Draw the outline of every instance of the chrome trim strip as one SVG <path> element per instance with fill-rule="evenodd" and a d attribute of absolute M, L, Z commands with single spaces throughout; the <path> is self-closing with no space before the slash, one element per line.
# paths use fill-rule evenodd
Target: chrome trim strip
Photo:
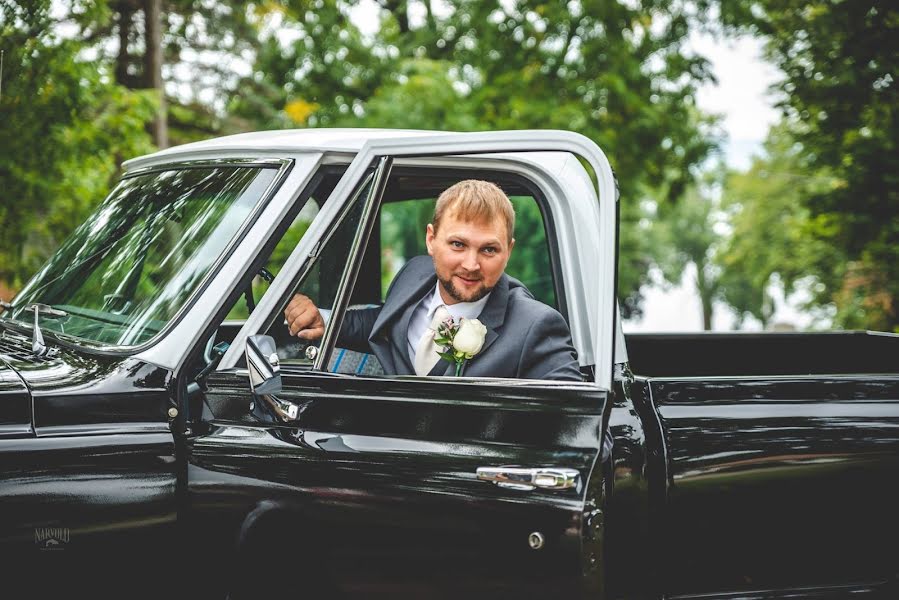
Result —
<path fill-rule="evenodd" d="M 676 595 L 668 596 L 668 600 L 751 600 L 802 599 L 831 599 L 835 600 L 850 597 L 882 597 L 883 592 L 888 591 L 886 580 L 876 582 L 866 582 L 842 585 L 807 587 L 798 587 L 779 589 L 763 589 L 729 592 L 708 593 Z"/>
<path fill-rule="evenodd" d="M 27 437 L 32 437 L 33 433 L 30 424 L 4 424 L 0 426 L 0 438 Z"/>
<path fill-rule="evenodd" d="M 289 159 L 277 158 L 224 158 L 216 159 L 176 160 L 170 163 L 162 163 L 150 166 L 133 169 L 125 172 L 121 178 L 123 179 L 155 172 L 171 170 L 178 170 L 196 168 L 225 167 L 243 167 L 280 168 L 287 166 L 293 161 Z"/>
<path fill-rule="evenodd" d="M 79 425 L 51 426 L 36 428 L 36 437 L 65 437 L 95 435 L 136 434 L 171 433 L 169 426 L 164 422 L 136 422 L 134 423 L 116 423 Z"/>

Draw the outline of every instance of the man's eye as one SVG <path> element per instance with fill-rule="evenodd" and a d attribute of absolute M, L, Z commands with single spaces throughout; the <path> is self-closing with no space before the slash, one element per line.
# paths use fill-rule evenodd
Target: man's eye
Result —
<path fill-rule="evenodd" d="M 457 241 L 451 241 L 450 244 L 452 247 L 457 248 L 461 248 L 464 246 L 461 242 Z"/>
<path fill-rule="evenodd" d="M 493 247 L 485 247 L 483 251 L 488 254 L 495 254 L 497 251 L 497 249 Z"/>

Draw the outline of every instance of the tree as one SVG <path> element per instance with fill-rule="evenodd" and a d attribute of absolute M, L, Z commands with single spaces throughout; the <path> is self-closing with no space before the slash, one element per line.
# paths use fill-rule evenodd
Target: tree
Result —
<path fill-rule="evenodd" d="M 715 232 L 716 216 L 716 204 L 713 199 L 712 187 L 715 183 L 710 176 L 705 182 L 689 187 L 684 196 L 674 203 L 658 203 L 658 222 L 656 235 L 660 238 L 659 243 L 665 250 L 659 253 L 657 262 L 666 280 L 675 284 L 680 282 L 687 265 L 694 265 L 696 272 L 694 284 L 701 302 L 703 329 L 711 331 L 714 301 L 719 298 L 721 270 L 714 259 L 717 245 L 721 237 Z"/>
<path fill-rule="evenodd" d="M 639 200 L 652 191 L 660 191 L 665 198 L 677 198 L 694 176 L 694 170 L 714 145 L 707 121 L 693 108 L 696 85 L 710 78 L 705 59 L 687 54 L 684 47 L 689 25 L 689 6 L 676 2 L 579 2 L 557 4 L 528 0 L 512 3 L 459 0 L 443 4 L 438 12 L 430 1 L 382 0 L 381 23 L 371 39 L 361 34 L 348 17 L 352 4 L 321 0 L 310 11 L 304 2 L 283 2 L 282 38 L 271 37 L 260 47 L 253 73 L 241 86 L 242 92 L 231 105 L 241 118 L 262 127 L 351 125 L 459 129 L 559 128 L 580 131 L 609 151 L 622 191 L 622 252 L 619 281 L 624 314 L 639 312 L 640 287 L 647 283 L 652 247 L 635 227 L 642 217 Z"/>
<path fill-rule="evenodd" d="M 111 69 L 117 83 L 131 90 L 149 90 L 157 102 L 157 110 L 147 125 L 157 147 L 203 139 L 220 133 L 225 129 L 224 100 L 239 79 L 234 74 L 235 65 L 243 60 L 242 55 L 256 48 L 259 18 L 252 2 L 238 0 L 222 3 L 198 0 L 78 0 L 55 8 L 63 13 L 51 26 L 72 25 L 78 30 L 74 37 L 92 49 L 97 62 Z"/>
<path fill-rule="evenodd" d="M 847 262 L 844 253 L 837 247 L 824 243 L 809 232 L 816 226 L 802 198 L 826 189 L 834 182 L 823 174 L 806 171 L 803 166 L 803 147 L 797 143 L 786 126 L 772 128 L 764 146 L 765 155 L 755 158 L 747 172 L 730 172 L 724 182 L 722 205 L 728 216 L 730 232 L 715 259 L 721 269 L 722 299 L 735 309 L 739 320 L 750 314 L 767 327 L 776 307 L 771 292 L 773 285 L 782 286 L 785 295 L 796 291 L 798 282 L 808 282 L 808 275 L 815 273 L 815 265 L 824 262 L 836 268 Z M 813 282 L 809 287 L 812 291 L 821 283 Z M 816 306 L 807 304 L 804 309 L 812 311 Z"/>
<path fill-rule="evenodd" d="M 58 37 L 54 32 L 50 0 L 21 4 L 0 3 L 0 47 L 4 52 L 2 95 L 0 99 L 0 187 L 4 196 L 0 206 L 0 284 L 13 291 L 46 260 L 51 252 L 107 191 L 121 158 L 147 152 L 152 148 L 143 126 L 154 112 L 155 104 L 147 94 L 132 92 L 111 82 L 110 73 L 82 57 L 85 47 L 80 41 Z"/>
<path fill-rule="evenodd" d="M 831 185 L 802 191 L 801 204 L 810 211 L 805 231 L 817 247 L 834 248 L 843 260 L 833 263 L 833 252 L 809 258 L 808 267 L 820 285 L 814 291 L 817 305 L 835 304 L 837 325 L 899 331 L 899 155 L 897 151 L 899 94 L 895 73 L 899 72 L 899 8 L 884 0 L 861 0 L 850 2 L 779 0 L 763 0 L 720 4 L 723 23 L 764 36 L 767 55 L 785 74 L 779 87 L 785 119 L 802 150 L 797 163 L 803 172 L 828 177 Z"/>

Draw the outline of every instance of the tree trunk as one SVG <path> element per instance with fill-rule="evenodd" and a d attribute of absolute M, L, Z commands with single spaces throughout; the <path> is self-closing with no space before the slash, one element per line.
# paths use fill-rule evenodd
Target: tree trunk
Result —
<path fill-rule="evenodd" d="M 167 114 L 164 87 L 162 76 L 162 64 L 163 58 L 161 36 L 162 21 L 161 12 L 161 0 L 143 0 L 143 10 L 145 18 L 145 40 L 144 73 L 146 87 L 156 90 L 159 102 L 159 107 L 156 115 L 151 125 L 151 132 L 155 145 L 160 149 L 168 147 Z"/>
<path fill-rule="evenodd" d="M 119 47 L 115 67 L 115 76 L 116 82 L 130 88 L 130 76 L 128 70 L 130 63 L 129 44 L 134 12 L 129 3 L 124 2 L 119 6 L 118 31 Z"/>
<path fill-rule="evenodd" d="M 696 279 L 697 290 L 700 296 L 701 301 L 703 325 L 704 331 L 710 331 L 712 327 L 713 300 L 715 293 L 714 287 L 709 282 L 704 271 L 704 264 L 696 263 L 695 265 L 697 270 Z"/>
<path fill-rule="evenodd" d="M 392 13 L 398 24 L 399 29 L 401 36 L 410 32 L 410 26 L 408 14 L 408 5 L 407 0 L 384 0 L 383 6 Z"/>
<path fill-rule="evenodd" d="M 703 317 L 703 327 L 704 331 L 711 331 L 712 327 L 712 313 L 713 309 L 712 302 L 711 298 L 703 295 L 701 299 L 702 303 Z"/>

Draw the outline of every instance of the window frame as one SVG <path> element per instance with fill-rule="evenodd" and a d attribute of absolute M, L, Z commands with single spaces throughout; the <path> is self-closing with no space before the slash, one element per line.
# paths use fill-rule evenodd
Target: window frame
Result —
<path fill-rule="evenodd" d="M 391 173 L 393 158 L 386 156 L 379 159 L 370 186 L 368 196 L 365 200 L 359 225 L 351 247 L 346 269 L 341 275 L 331 315 L 326 327 L 311 369 L 316 372 L 322 372 L 329 363 L 352 294 L 365 253 L 366 248 L 382 202 L 385 189 Z M 363 177 L 356 189 L 363 189 L 368 185 L 368 177 Z M 325 249 L 323 244 L 320 248 Z"/>
<path fill-rule="evenodd" d="M 352 157 L 350 165 L 330 196 L 343 204 L 371 164 L 388 155 L 401 163 L 448 159 L 455 160 L 476 160 L 480 157 L 507 161 L 512 171 L 533 170 L 538 180 L 551 187 L 562 207 L 571 211 L 562 215 L 562 229 L 575 236 L 585 235 L 599 239 L 595 246 L 580 247 L 575 243 L 565 242 L 562 257 L 575 259 L 573 263 L 562 262 L 563 273 L 589 269 L 591 276 L 578 283 L 570 282 L 576 295 L 577 338 L 583 345 L 582 363 L 595 365 L 592 386 L 607 392 L 612 390 L 616 321 L 617 243 L 617 216 L 618 196 L 614 173 L 603 151 L 590 139 L 574 132 L 554 130 L 516 130 L 464 133 L 427 133 L 422 135 L 393 137 L 372 135 Z M 308 234 L 300 243 L 286 265 L 283 276 L 274 282 L 269 294 L 260 301 L 268 312 L 274 310 L 275 295 L 284 293 L 289 280 L 296 276 L 302 265 L 298 257 L 309 252 L 334 219 L 339 207 L 330 202 L 312 225 Z M 569 153 L 573 161 L 581 160 L 586 168 L 571 169 L 563 164 L 557 172 L 546 171 L 541 164 L 527 157 L 544 152 Z M 236 366 L 247 336 L 258 331 L 258 320 L 243 327 L 216 370 L 228 370 Z M 574 177 L 571 185 L 559 178 L 563 174 Z"/>
<path fill-rule="evenodd" d="M 404 166 L 393 169 L 393 156 L 384 156 L 379 159 L 353 245 L 348 258 L 347 268 L 343 272 L 333 308 L 312 365 L 284 364 L 291 369 L 316 375 L 360 378 L 356 374 L 333 373 L 326 368 L 336 347 L 337 336 L 350 301 L 374 226 L 379 224 L 380 210 L 385 203 L 384 197 L 390 178 L 399 172 L 424 171 L 444 177 L 447 172 L 467 178 L 476 171 L 480 177 L 501 172 L 488 169 L 481 170 L 458 167 L 426 167 Z M 559 300 L 559 311 L 568 323 L 567 308 L 564 304 L 564 287 L 561 277 L 556 278 L 554 258 L 558 261 L 558 247 L 555 229 L 551 229 L 551 212 L 546 205 L 546 199 L 536 184 L 523 175 L 506 172 L 502 178 L 497 176 L 496 180 L 515 181 L 531 192 L 541 213 L 550 254 L 550 266 L 552 270 L 553 286 Z M 447 379 L 503 385 L 542 387 L 583 382 L 555 382 L 546 380 L 496 377 L 474 377 L 450 378 L 439 376 L 397 375 L 385 375 L 371 378 L 376 381 L 433 381 L 446 383 Z M 327 242 L 353 203 L 348 201 L 340 218 L 335 221 L 316 247 L 323 251 Z M 368 184 L 368 177 L 364 176 L 351 193 L 351 197 Z M 296 281 L 302 281 L 309 271 L 309 262 L 302 270 L 302 274 Z"/>

